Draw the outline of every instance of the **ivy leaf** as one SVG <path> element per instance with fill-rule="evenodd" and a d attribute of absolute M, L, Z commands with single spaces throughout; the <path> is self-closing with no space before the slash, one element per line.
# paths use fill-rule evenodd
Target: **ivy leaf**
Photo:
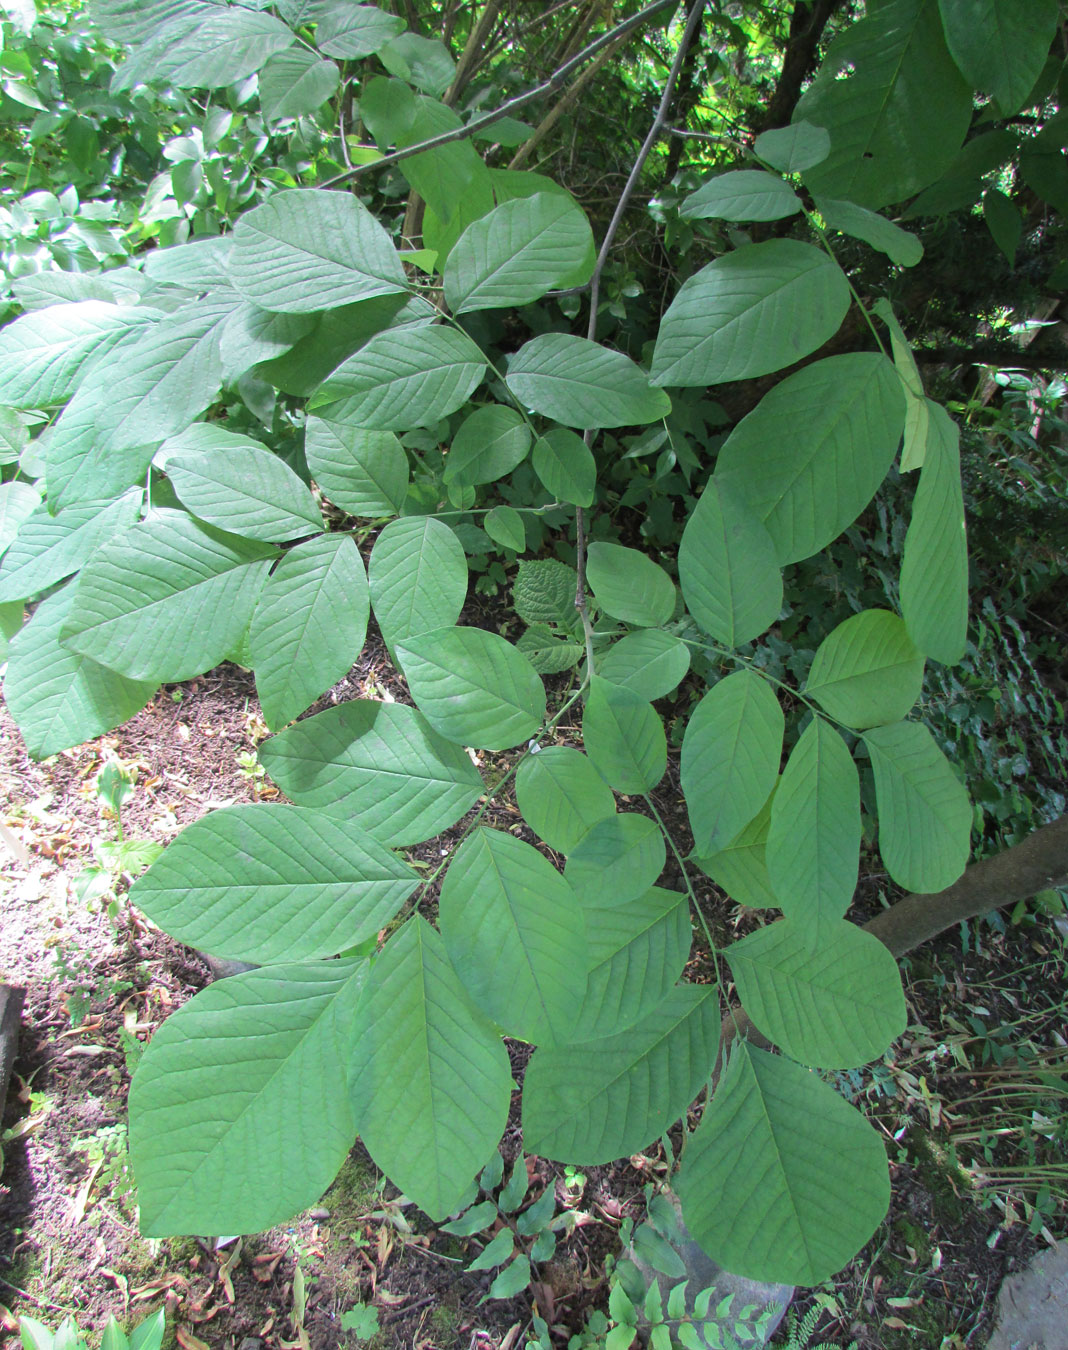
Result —
<path fill-rule="evenodd" d="M 285 795 L 298 804 L 329 812 L 350 822 L 393 847 L 415 844 L 436 836 L 463 816 L 484 790 L 477 770 L 462 749 L 438 736 L 417 710 L 401 704 L 356 700 L 338 704 L 299 722 L 265 742 L 258 751 L 261 762 Z"/>
<path fill-rule="evenodd" d="M 272 56 L 259 73 L 259 87 L 262 113 L 268 123 L 312 114 L 334 95 L 339 81 L 339 70 L 334 62 L 321 60 L 305 48 L 292 48 Z"/>
<path fill-rule="evenodd" d="M 416 914 L 391 938 L 373 964 L 354 1027 L 349 1077 L 359 1134 L 376 1162 L 430 1217 L 439 1221 L 458 1208 L 471 1181 L 499 1140 L 507 1122 L 512 1083 L 509 1059 L 499 1035 L 471 1002 L 449 960 L 441 936 Z"/>
<path fill-rule="evenodd" d="M 753 148 L 754 154 L 773 168 L 783 173 L 799 173 L 822 162 L 830 154 L 831 144 L 829 133 L 823 127 L 801 120 L 789 126 L 764 132 L 756 138 Z"/>
<path fill-rule="evenodd" d="M 419 882 L 418 874 L 371 835 L 322 811 L 257 803 L 215 811 L 186 827 L 131 890 L 139 907 L 155 922 L 184 942 L 224 958 L 266 964 L 331 956 L 374 935 L 390 921 Z"/>
<path fill-rule="evenodd" d="M 535 442 L 532 459 L 534 469 L 545 488 L 558 500 L 585 507 L 593 503 L 596 484 L 596 463 L 591 452 L 582 439 L 569 429 L 561 427 L 549 430 Z"/>
<path fill-rule="evenodd" d="M 946 40 L 955 63 L 971 85 L 993 97 L 1003 117 L 1013 116 L 1024 106 L 1041 74 L 1058 26 L 1059 12 L 1056 0 L 981 0 L 977 3 L 960 0 L 938 0 Z"/>
<path fill-rule="evenodd" d="M 589 545 L 587 556 L 587 577 L 599 606 L 611 616 L 636 625 L 654 627 L 669 621 L 674 613 L 676 594 L 674 585 L 669 575 L 657 564 L 640 551 L 614 544 L 597 542 Z"/>
<path fill-rule="evenodd" d="M 554 851 L 568 855 L 598 822 L 614 814 L 616 808 L 613 794 L 587 757 L 573 747 L 549 746 L 529 755 L 521 761 L 516 777 L 516 799 L 525 820 L 536 835 Z"/>
<path fill-rule="evenodd" d="M 751 378 L 792 364 L 821 346 L 836 332 L 850 305 L 850 291 L 845 275 L 829 255 L 808 244 L 792 240 L 775 240 L 745 245 L 705 266 L 684 282 L 661 321 L 652 361 L 652 382 L 657 385 L 697 387 Z"/>
<path fill-rule="evenodd" d="M 656 628 L 629 633 L 611 646 L 595 663 L 597 673 L 613 683 L 629 689 L 644 700 L 652 702 L 673 692 L 685 677 L 690 665 L 690 650 L 681 639 Z"/>
<path fill-rule="evenodd" d="M 565 877 L 584 904 L 602 907 L 626 903 L 648 893 L 659 877 L 666 862 L 666 847 L 660 827 L 650 818 L 631 812 L 607 815 L 592 826 L 570 852 L 565 869 Z"/>
<path fill-rule="evenodd" d="M 744 1269 L 753 1280 L 812 1286 L 834 1274 L 863 1246 L 884 1216 L 891 1196 L 886 1156 L 878 1135 L 866 1119 L 817 1076 L 786 1059 L 759 1050 L 737 1041 L 719 1086 L 687 1148 L 677 1182 L 684 1222 L 705 1253 L 728 1269 Z"/>
<path fill-rule="evenodd" d="M 589 962 L 582 910 L 570 885 L 533 846 L 500 831 L 478 828 L 462 844 L 447 871 L 440 898 L 441 929 L 449 957 L 471 997 L 486 1014 L 509 1033 L 544 1046 L 570 1037 L 583 999 Z"/>
<path fill-rule="evenodd" d="M 649 793 L 662 778 L 666 768 L 666 739 L 662 722 L 652 707 L 635 693 L 595 676 L 590 683 L 590 691 L 583 717 L 583 739 L 587 754 L 602 778 L 618 791 L 633 794 Z"/>
<path fill-rule="evenodd" d="M 841 622 L 818 647 L 804 689 L 834 719 L 858 729 L 899 721 L 909 712 L 921 694 L 925 659 L 913 644 L 900 617 L 886 610 L 866 610 Z"/>
<path fill-rule="evenodd" d="M 137 522 L 143 498 L 142 489 L 130 489 L 115 501 L 93 501 L 70 507 L 53 516 L 49 514 L 46 506 L 37 506 L 21 524 L 17 535 L 5 553 L 0 568 L 0 603 L 26 599 L 42 592 L 77 571 L 100 546 L 119 537 Z"/>
<path fill-rule="evenodd" d="M 671 402 L 663 392 L 653 388 L 646 373 L 625 355 L 583 338 L 563 333 L 546 333 L 529 340 L 509 361 L 505 382 L 517 400 L 538 413 L 569 426 L 582 429 L 607 428 L 640 424 L 660 420 L 670 412 Z"/>
<path fill-rule="evenodd" d="M 367 430 L 346 422 L 324 417 L 309 416 L 305 428 L 305 454 L 310 472 L 326 496 L 343 510 L 357 516 L 374 517 L 398 514 L 403 506 L 409 483 L 408 456 L 396 435 L 390 432 Z"/>
<path fill-rule="evenodd" d="M 361 59 L 377 52 L 404 29 L 404 20 L 369 4 L 353 4 L 346 0 L 333 0 L 317 7 L 315 41 L 320 50 L 329 55 L 347 59 Z"/>
<path fill-rule="evenodd" d="M 345 1074 L 338 1069 L 347 1057 L 358 994 L 367 969 L 365 962 L 330 961 L 252 971 L 213 983 L 164 1021 L 142 1056 L 131 1086 L 130 1155 L 136 1171 L 141 1222 L 145 1233 L 161 1237 L 206 1230 L 214 1233 L 263 1231 L 313 1204 L 331 1182 L 354 1141 L 355 1127 Z M 301 1159 L 299 1168 L 282 1164 L 294 1149 Z"/>
<path fill-rule="evenodd" d="M 737 170 L 720 174 L 710 179 L 684 199 L 679 209 L 683 219 L 715 218 L 735 222 L 763 222 L 776 220 L 796 214 L 801 211 L 801 200 L 783 179 L 760 170 Z"/>
<path fill-rule="evenodd" d="M 457 536 L 443 522 L 432 517 L 408 517 L 393 521 L 380 532 L 371 553 L 368 570 L 371 602 L 384 639 L 390 646 L 459 618 L 467 592 L 468 570 L 466 557 Z"/>
<path fill-rule="evenodd" d="M 489 405 L 472 412 L 457 430 L 446 458 L 443 479 L 447 485 L 469 486 L 492 482 L 507 475 L 525 459 L 531 444 L 531 434 L 522 416 L 514 410 L 500 405 Z"/>

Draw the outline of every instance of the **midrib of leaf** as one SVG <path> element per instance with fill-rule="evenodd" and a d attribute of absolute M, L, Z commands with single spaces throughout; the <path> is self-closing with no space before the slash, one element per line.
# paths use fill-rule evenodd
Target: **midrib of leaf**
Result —
<path fill-rule="evenodd" d="M 512 900 L 510 890 L 505 884 L 504 877 L 490 846 L 484 843 L 484 847 L 496 876 L 501 890 L 504 895 L 512 923 L 519 938 L 524 960 L 527 966 L 533 986 L 547 1026 L 551 1028 L 553 1023 L 541 992 L 541 984 L 537 977 L 528 952 L 528 945 L 524 936 L 524 930 L 518 919 Z"/>

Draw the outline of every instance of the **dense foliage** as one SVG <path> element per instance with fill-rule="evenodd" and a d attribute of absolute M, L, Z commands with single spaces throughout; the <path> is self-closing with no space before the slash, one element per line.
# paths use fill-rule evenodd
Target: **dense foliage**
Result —
<path fill-rule="evenodd" d="M 848 919 L 866 837 L 898 886 L 937 893 L 963 872 L 977 815 L 961 781 L 937 695 L 971 667 L 960 426 L 921 378 L 925 348 L 978 341 L 941 285 L 947 228 L 982 226 L 1022 304 L 1065 272 L 1057 212 L 1066 193 L 1058 0 L 900 0 L 844 5 L 627 7 L 520 44 L 506 6 L 383 9 L 336 0 L 228 4 L 205 0 L 95 0 L 88 18 L 9 7 L 3 227 L 12 319 L 0 334 L 0 618 L 11 644 L 3 693 L 33 756 L 45 757 L 123 723 L 160 689 L 231 659 L 253 669 L 270 738 L 260 758 L 291 804 L 221 809 L 183 831 L 132 890 L 134 903 L 181 941 L 260 968 L 209 987 L 167 1021 L 144 1055 L 130 1093 L 130 1136 L 145 1234 L 259 1231 L 316 1201 L 358 1133 L 381 1168 L 436 1221 L 468 1206 L 506 1123 L 513 1083 L 502 1035 L 533 1043 L 521 1108 L 525 1149 L 570 1164 L 604 1163 L 648 1146 L 714 1087 L 673 1182 L 688 1229 L 718 1262 L 759 1279 L 815 1284 L 843 1265 L 881 1221 L 890 1187 L 881 1137 L 824 1074 L 877 1060 L 906 1025 L 899 973 L 887 949 Z M 578 57 L 602 64 L 635 43 L 651 31 L 608 94 L 626 107 L 624 140 L 668 129 L 641 172 L 597 205 L 593 170 L 604 127 L 591 127 L 578 174 L 563 174 L 585 87 L 537 126 L 486 113 Z M 362 698 L 301 717 L 359 658 L 372 615 L 415 705 Z M 721 950 L 701 903 L 710 878 L 737 903 L 783 915 Z M 726 964 L 744 1011 L 779 1055 L 738 1038 L 718 1074 Z M 680 839 L 653 800 L 669 766 L 669 734 L 693 839 Z M 505 632 L 463 622 L 474 589 L 511 600 Z M 481 825 L 489 802 L 512 789 L 530 836 Z M 641 217 L 632 242 L 598 253 L 615 200 Z M 428 876 L 405 851 L 449 831 L 444 862 Z M 697 923 L 710 984 L 683 981 Z M 1049 547 L 1034 578 L 1033 593 L 1055 588 L 1060 558 Z M 992 602 L 977 633 L 1003 632 L 1012 610 Z M 567 714 L 581 715 L 581 749 L 556 735 Z M 686 889 L 657 887 L 670 850 Z M 527 167 L 535 149 L 568 183 Z M 1019 459 L 1045 453 L 1037 430 Z"/>

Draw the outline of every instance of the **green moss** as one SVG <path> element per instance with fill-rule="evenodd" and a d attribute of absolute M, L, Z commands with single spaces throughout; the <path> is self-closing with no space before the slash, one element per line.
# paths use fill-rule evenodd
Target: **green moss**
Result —
<path fill-rule="evenodd" d="M 909 1157 L 917 1173 L 918 1180 L 931 1197 L 935 1222 L 945 1228 L 959 1226 L 964 1220 L 968 1207 L 967 1196 L 971 1189 L 970 1179 L 947 1151 L 925 1132 L 913 1128 L 905 1138 Z"/>

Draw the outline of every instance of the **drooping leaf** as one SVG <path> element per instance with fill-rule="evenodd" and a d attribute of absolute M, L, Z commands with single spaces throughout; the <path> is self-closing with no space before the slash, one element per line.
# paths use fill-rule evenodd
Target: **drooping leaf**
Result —
<path fill-rule="evenodd" d="M 823 161 L 829 155 L 831 146 L 830 135 L 823 127 L 802 120 L 785 127 L 772 129 L 759 135 L 753 145 L 754 154 L 779 171 L 785 173 L 799 173 Z"/>
<path fill-rule="evenodd" d="M 274 730 L 290 722 L 347 673 L 355 663 L 363 647 L 369 614 L 369 593 L 364 565 L 354 541 L 343 535 L 321 535 L 287 551 L 267 581 L 252 617 L 249 640 L 264 721 Z"/>
<path fill-rule="evenodd" d="M 432 727 L 448 740 L 493 751 L 509 748 L 532 736 L 545 717 L 545 690 L 540 678 L 526 657 L 500 635 L 477 628 L 449 626 L 409 637 L 396 644 L 397 656 L 416 704 Z"/>
<path fill-rule="evenodd" d="M 38 506 L 21 524 L 17 535 L 0 562 L 0 603 L 25 599 L 40 593 L 77 571 L 101 545 L 120 536 L 137 522 L 143 498 L 142 489 L 130 490 L 117 500 L 88 502 L 51 516 L 45 506 Z"/>
<path fill-rule="evenodd" d="M 317 111 L 336 91 L 339 80 L 339 69 L 333 61 L 320 60 L 311 52 L 301 47 L 279 52 L 268 60 L 259 75 L 261 107 L 266 120 L 272 122 L 309 115 Z"/>
<path fill-rule="evenodd" d="M 653 388 L 645 371 L 622 353 L 580 337 L 562 333 L 546 333 L 529 340 L 509 361 L 506 382 L 513 395 L 524 405 L 567 426 L 583 429 L 619 427 L 656 421 L 667 415 L 672 404 L 663 391 Z"/>
<path fill-rule="evenodd" d="M 348 1056 L 353 1016 L 367 963 L 339 961 L 277 967 L 240 974 L 210 985 L 165 1021 L 142 1056 L 130 1092 L 130 1154 L 137 1182 L 142 1232 L 159 1237 L 196 1232 L 260 1232 L 313 1204 L 331 1182 L 353 1142 L 356 1128 L 343 1066 Z"/>
<path fill-rule="evenodd" d="M 713 261 L 685 281 L 662 319 L 652 361 L 652 381 L 659 386 L 701 386 L 751 378 L 788 366 L 817 349 L 837 331 L 851 302 L 848 283 L 839 266 L 825 253 L 808 244 L 792 240 L 773 240 L 741 247 Z"/>
<path fill-rule="evenodd" d="M 390 645 L 457 620 L 467 594 L 468 570 L 466 557 L 457 536 L 443 522 L 432 517 L 408 517 L 393 521 L 382 530 L 371 552 L 368 569 L 371 603 L 385 641 Z"/>
<path fill-rule="evenodd" d="M 594 1165 L 638 1152 L 665 1131 L 689 1106 L 711 1070 L 719 1045 L 720 1009 L 715 987 L 682 985 L 671 990 L 664 1000 L 630 1028 L 604 1039 L 538 1047 L 527 1066 L 523 1098 L 524 1147 L 541 1156 L 583 1165 Z"/>
<path fill-rule="evenodd" d="M 435 836 L 456 822 L 477 800 L 484 788 L 478 772 L 462 749 L 438 736 L 414 708 L 362 699 L 338 704 L 294 725 L 263 743 L 258 756 L 269 774 L 291 801 L 339 816 L 393 847 L 414 844 Z"/>
<path fill-rule="evenodd" d="M 319 49 L 329 55 L 347 59 L 361 59 L 378 51 L 403 30 L 405 21 L 370 4 L 353 4 L 346 0 L 332 0 L 317 8 L 315 40 Z"/>
<path fill-rule="evenodd" d="M 782 606 L 783 586 L 773 539 L 756 514 L 729 479 L 714 475 L 708 482 L 683 531 L 678 558 L 680 584 L 687 607 L 699 625 L 713 638 L 733 648 L 760 635 L 777 619 Z"/>
<path fill-rule="evenodd" d="M 1059 11 L 1056 0 L 981 0 L 967 4 L 962 0 L 938 0 L 947 45 L 957 66 L 971 85 L 994 98 L 1003 117 L 1012 116 L 1024 106 L 1041 73 L 1057 30 Z"/>
<path fill-rule="evenodd" d="M 972 810 L 968 794 L 924 725 L 902 722 L 869 730 L 864 736 L 874 771 L 879 820 L 879 849 L 890 875 L 902 887 L 918 894 L 936 894 L 954 883 L 964 871 L 969 852 Z"/>
<path fill-rule="evenodd" d="M 485 1013 L 510 1034 L 544 1045 L 568 1039 L 575 1029 L 575 1019 L 582 1004 L 589 961 L 582 910 L 570 885 L 533 846 L 500 831 L 478 828 L 464 841 L 448 869 L 440 896 L 440 926 L 450 959 L 471 997 Z"/>
<path fill-rule="evenodd" d="M 591 452 L 582 439 L 569 429 L 561 427 L 549 430 L 535 442 L 532 458 L 534 469 L 545 488 L 558 500 L 584 507 L 590 506 L 593 502 L 596 484 L 596 463 Z"/>
<path fill-rule="evenodd" d="M 692 861 L 737 903 L 754 908 L 778 908 L 780 903 L 772 887 L 766 864 L 766 842 L 770 824 L 772 798 L 770 796 L 762 809 L 725 848 L 707 857 L 695 856 Z"/>
<path fill-rule="evenodd" d="M 585 906 L 603 907 L 626 903 L 649 892 L 660 876 L 666 860 L 666 846 L 659 826 L 651 819 L 633 812 L 610 814 L 595 823 L 570 851 L 565 869 L 565 876 Z"/>
<path fill-rule="evenodd" d="M 587 553 L 587 578 L 600 607 L 613 617 L 640 626 L 655 627 L 671 619 L 675 606 L 675 587 L 669 575 L 642 551 L 614 544 L 597 542 L 589 545 Z"/>
<path fill-rule="evenodd" d="M 784 715 L 770 684 L 754 672 L 741 670 L 716 683 L 703 697 L 689 718 L 683 740 L 681 759 L 681 779 L 697 855 L 712 854 L 724 848 L 760 810 L 775 783 L 778 773 L 784 733 Z"/>
<path fill-rule="evenodd" d="M 401 33 L 378 51 L 379 58 L 391 74 L 407 80 L 436 99 L 444 93 L 456 75 L 456 64 L 444 43 L 435 38 L 429 38 L 409 31 Z"/>
<path fill-rule="evenodd" d="M 902 382 L 906 400 L 906 411 L 900 465 L 902 472 L 921 467 L 925 453 L 929 417 L 922 378 L 910 345 L 889 301 L 883 297 L 871 307 L 889 328 L 895 368 Z"/>
<path fill-rule="evenodd" d="M 804 689 L 832 718 L 858 729 L 896 722 L 905 716 L 920 696 L 925 660 L 912 642 L 900 617 L 886 610 L 865 610 L 843 621 L 823 640 L 815 655 Z"/>
<path fill-rule="evenodd" d="M 873 1127 L 829 1085 L 796 1064 L 737 1041 L 716 1093 L 688 1145 L 676 1186 L 686 1226 L 705 1252 L 728 1269 L 745 1270 L 750 1279 L 812 1286 L 838 1271 L 865 1243 L 884 1216 L 891 1195 L 885 1150 Z"/>
<path fill-rule="evenodd" d="M 521 812 L 535 834 L 557 853 L 569 854 L 597 823 L 615 812 L 615 801 L 612 792 L 585 755 L 577 750 L 563 746 L 548 746 L 523 758 L 516 776 L 516 798 Z"/>
<path fill-rule="evenodd" d="M 585 750 L 594 766 L 607 783 L 620 792 L 638 794 L 650 792 L 661 779 L 666 769 L 666 738 L 662 722 L 651 705 L 629 690 L 594 675 L 590 683 L 590 691 L 583 716 L 583 737 Z"/>
<path fill-rule="evenodd" d="M 401 263 L 388 234 L 356 197 L 349 193 L 304 188 L 283 190 L 239 218 L 234 230 L 229 269 L 232 283 L 244 297 L 266 310 L 295 313 L 327 310 L 374 297 L 403 292 L 408 289 Z"/>
<path fill-rule="evenodd" d="M 360 1135 L 378 1166 L 431 1217 L 440 1221 L 460 1206 L 470 1183 L 500 1139 L 507 1121 L 512 1084 L 508 1055 L 496 1030 L 472 1003 L 447 956 L 441 936 L 416 914 L 392 937 L 374 963 L 357 1015 L 349 1073 L 353 1103 Z"/>
<path fill-rule="evenodd" d="M 684 199 L 679 209 L 683 219 L 699 219 L 712 218 L 738 222 L 773 221 L 796 214 L 801 210 L 801 200 L 783 179 L 761 170 L 736 170 L 716 175 Z"/>
<path fill-rule="evenodd" d="M 384 150 L 398 143 L 398 138 L 411 129 L 416 116 L 417 100 L 412 86 L 400 79 L 378 75 L 360 84 L 360 108 L 361 118 L 380 148 Z"/>
<path fill-rule="evenodd" d="M 445 461 L 443 480 L 447 485 L 470 486 L 493 482 L 507 475 L 526 458 L 532 439 L 527 424 L 518 412 L 501 405 L 493 404 L 474 410 L 457 430 Z"/>
<path fill-rule="evenodd" d="M 818 195 L 813 201 L 829 228 L 862 240 L 889 257 L 895 264 L 905 267 L 915 266 L 921 261 L 924 252 L 923 245 L 916 236 L 898 226 L 884 216 L 852 202 Z"/>
<path fill-rule="evenodd" d="M 311 415 L 305 425 L 305 454 L 310 471 L 325 495 L 342 509 L 357 516 L 372 517 L 398 514 L 403 505 L 409 482 L 409 469 L 407 456 L 398 438 L 391 432 L 369 431 L 355 425 Z"/>
<path fill-rule="evenodd" d="M 418 874 L 371 835 L 322 811 L 258 803 L 215 811 L 186 827 L 130 891 L 134 901 L 159 927 L 190 945 L 228 959 L 267 964 L 331 956 L 374 935 L 390 921 L 419 882 Z"/>
<path fill-rule="evenodd" d="M 690 650 L 682 640 L 658 628 L 630 633 L 614 643 L 596 663 L 596 672 L 613 683 L 629 689 L 643 699 L 652 702 L 673 692 L 685 677 L 690 665 Z"/>
<path fill-rule="evenodd" d="M 853 761 L 839 734 L 821 718 L 815 717 L 801 736 L 790 755 L 772 803 L 770 827 L 766 845 L 766 864 L 771 881 L 785 915 L 810 924 L 817 919 L 839 919 L 851 902 L 858 878 L 861 831 L 859 778 Z"/>

